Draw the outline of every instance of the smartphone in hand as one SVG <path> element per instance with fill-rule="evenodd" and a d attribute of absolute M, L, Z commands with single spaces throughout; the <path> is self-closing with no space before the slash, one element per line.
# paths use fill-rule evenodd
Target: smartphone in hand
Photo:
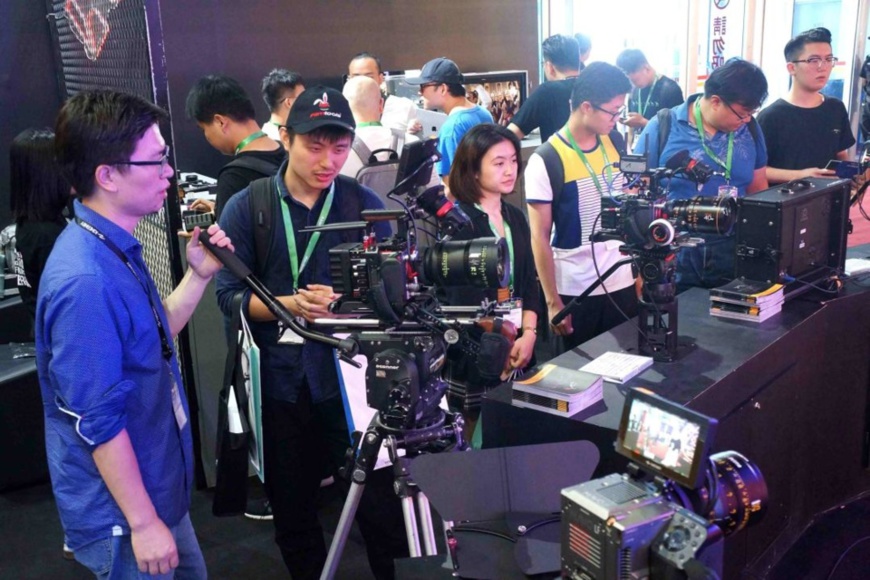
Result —
<path fill-rule="evenodd" d="M 825 169 L 834 170 L 837 176 L 838 177 L 844 179 L 851 179 L 860 172 L 860 165 L 856 162 L 831 159 L 825 167 Z"/>

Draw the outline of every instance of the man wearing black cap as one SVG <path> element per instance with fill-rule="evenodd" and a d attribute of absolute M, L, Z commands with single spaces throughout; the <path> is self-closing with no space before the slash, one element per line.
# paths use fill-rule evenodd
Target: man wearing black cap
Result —
<path fill-rule="evenodd" d="M 297 98 L 279 135 L 288 157 L 274 177 L 259 179 L 230 199 L 219 221 L 239 238 L 237 255 L 292 314 L 309 322 L 332 316 L 327 307 L 334 299 L 329 268 L 329 249 L 341 243 L 361 241 L 362 231 L 303 233 L 301 229 L 318 224 L 360 220 L 361 210 L 384 208 L 374 192 L 339 173 L 350 151 L 356 125 L 346 99 L 335 89 L 319 86 L 305 90 Z M 316 341 L 304 341 L 291 331 L 285 333 L 261 300 L 250 292 L 247 286 L 225 269 L 220 272 L 216 283 L 219 306 L 229 317 L 236 294 L 242 292 L 242 307 L 260 351 L 265 485 L 273 510 L 277 541 L 284 561 L 294 580 L 318 578 L 326 557 L 326 547 L 317 515 L 316 498 L 325 463 L 337 470 L 350 441 L 332 349 Z M 372 523 L 365 515 L 377 488 L 374 476 L 368 483 L 360 505 L 358 521 L 369 551 L 369 560 L 378 579 L 392 576 L 392 558 L 407 554 L 407 546 L 402 544 L 401 507 L 393 495 Z M 399 541 L 393 544 L 378 528 L 385 521 L 398 521 Z M 391 234 L 389 225 L 382 221 L 374 226 L 379 240 Z"/>
<path fill-rule="evenodd" d="M 449 172 L 455 150 L 465 133 L 476 124 L 494 122 L 491 114 L 485 109 L 475 104 L 466 98 L 466 92 L 463 86 L 464 78 L 458 66 L 450 59 L 440 57 L 425 63 L 420 77 L 405 79 L 408 84 L 419 85 L 419 93 L 423 98 L 426 109 L 441 109 L 449 116 L 439 131 L 439 151 L 441 158 L 438 168 L 439 174 L 444 178 Z"/>

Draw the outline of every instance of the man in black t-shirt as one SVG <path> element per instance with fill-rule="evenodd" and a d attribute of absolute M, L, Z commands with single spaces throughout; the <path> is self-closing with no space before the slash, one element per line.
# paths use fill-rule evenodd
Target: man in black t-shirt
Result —
<path fill-rule="evenodd" d="M 793 81 L 788 94 L 763 110 L 757 117 L 767 145 L 769 158 L 766 171 L 768 180 L 771 184 L 809 177 L 837 177 L 834 170 L 823 169 L 831 159 L 848 160 L 848 150 L 855 142 L 845 106 L 840 100 L 825 96 L 820 92 L 825 86 L 836 63 L 832 52 L 830 32 L 822 27 L 800 33 L 787 43 L 784 52 L 788 71 Z"/>
<path fill-rule="evenodd" d="M 217 180 L 215 213 L 218 218 L 230 197 L 243 189 L 256 179 L 273 175 L 285 158 L 286 154 L 282 146 L 262 131 L 256 120 L 253 103 L 241 85 L 234 79 L 221 75 L 209 75 L 198 80 L 188 94 L 186 102 L 187 117 L 196 121 L 210 145 L 223 154 L 234 158 L 220 170 Z"/>
<path fill-rule="evenodd" d="M 659 75 L 651 66 L 642 52 L 637 49 L 625 49 L 617 58 L 617 66 L 623 70 L 633 85 L 633 89 L 629 96 L 625 120 L 621 122 L 630 128 L 630 143 L 635 135 L 639 135 L 649 120 L 653 118 L 659 110 L 673 108 L 685 102 L 682 91 L 675 81 L 663 75 Z"/>
<path fill-rule="evenodd" d="M 580 60 L 579 46 L 574 38 L 562 35 L 555 35 L 546 39 L 542 44 L 542 51 L 544 62 L 544 73 L 547 80 L 534 91 L 512 119 L 507 128 L 521 138 L 540 126 L 541 141 L 545 142 L 550 136 L 564 126 L 570 114 L 570 97 L 574 80 L 577 76 Z"/>

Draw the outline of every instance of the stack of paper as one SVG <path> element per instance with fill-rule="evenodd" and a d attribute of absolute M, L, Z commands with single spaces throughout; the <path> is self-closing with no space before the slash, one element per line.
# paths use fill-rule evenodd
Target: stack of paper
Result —
<path fill-rule="evenodd" d="M 761 322 L 780 312 L 784 298 L 784 285 L 753 281 L 739 278 L 723 286 L 710 290 L 710 314 L 718 317 L 743 320 L 755 322 Z"/>
<path fill-rule="evenodd" d="M 603 399 L 602 377 L 594 374 L 562 367 L 552 364 L 545 364 L 523 380 L 512 382 L 512 400 L 514 405 L 534 409 L 561 416 L 571 416 L 597 402 Z"/>
<path fill-rule="evenodd" d="M 605 381 L 619 383 L 625 383 L 649 367 L 653 364 L 653 358 L 621 352 L 607 352 L 584 366 L 579 370 L 602 376 Z"/>

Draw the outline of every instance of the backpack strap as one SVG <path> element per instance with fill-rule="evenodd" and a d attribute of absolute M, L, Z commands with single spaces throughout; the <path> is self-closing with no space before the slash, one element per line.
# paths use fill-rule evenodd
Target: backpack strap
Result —
<path fill-rule="evenodd" d="M 358 135 L 355 135 L 352 144 L 352 149 L 360 159 L 363 167 L 364 167 L 371 163 L 372 152 L 369 148 Z"/>
<path fill-rule="evenodd" d="M 279 165 L 265 159 L 251 155 L 237 156 L 232 160 L 221 168 L 219 174 L 231 167 L 235 167 L 247 169 L 257 172 L 265 176 L 272 176 L 277 172 Z"/>
<path fill-rule="evenodd" d="M 273 181 L 276 177 L 266 177 L 253 181 L 250 186 L 249 205 L 255 244 L 256 270 L 258 277 L 262 274 L 268 262 L 274 209 L 274 200 L 276 196 Z"/>
<path fill-rule="evenodd" d="M 659 123 L 658 136 L 658 141 L 657 158 L 654 163 L 649 159 L 649 167 L 658 167 L 660 163 L 660 159 L 668 140 L 670 131 L 671 121 L 671 113 L 670 109 L 662 109 L 657 112 L 657 118 Z"/>
<path fill-rule="evenodd" d="M 360 214 L 363 209 L 362 200 L 363 191 L 361 186 L 356 180 L 346 176 L 339 175 L 336 180 L 342 193 L 342 203 L 338 205 L 339 215 L 339 222 L 360 221 Z M 362 237 L 362 233 L 358 231 L 345 231 L 341 233 L 343 243 L 356 242 L 361 241 Z"/>
<path fill-rule="evenodd" d="M 549 178 L 552 196 L 551 206 L 555 206 L 559 195 L 564 186 L 564 168 L 562 161 L 555 148 L 549 141 L 544 142 L 535 152 L 540 155 L 544 163 Z"/>

